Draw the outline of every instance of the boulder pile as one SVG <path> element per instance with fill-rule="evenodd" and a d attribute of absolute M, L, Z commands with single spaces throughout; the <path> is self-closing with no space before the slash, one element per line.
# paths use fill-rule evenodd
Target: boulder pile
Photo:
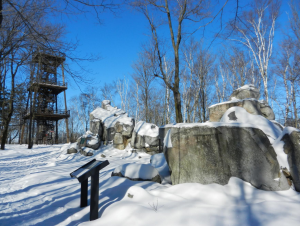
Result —
<path fill-rule="evenodd" d="M 99 137 L 104 144 L 110 143 L 114 143 L 115 147 L 120 149 L 124 149 L 127 145 L 128 141 L 131 137 L 135 125 L 135 121 L 132 117 L 128 117 L 126 112 L 116 107 L 112 107 L 109 100 L 104 100 L 102 103 L 102 107 L 99 107 L 90 113 L 90 131 L 94 134 L 98 134 Z"/>
<path fill-rule="evenodd" d="M 100 147 L 101 143 L 105 144 L 113 144 L 114 147 L 121 150 L 125 149 L 128 144 L 137 152 L 146 152 L 149 154 L 154 154 L 159 152 L 159 138 L 158 133 L 159 129 L 156 125 L 142 121 L 138 122 L 135 126 L 135 122 L 134 118 L 128 116 L 126 112 L 116 107 L 112 107 L 110 100 L 104 100 L 101 107 L 99 107 L 90 113 L 90 130 L 88 131 L 78 139 L 76 145 L 71 145 L 67 152 L 70 154 L 79 152 L 88 156 L 92 155 L 92 152 L 88 149 L 84 152 L 84 148 L 92 148 L 90 149 L 96 150 Z"/>
<path fill-rule="evenodd" d="M 214 122 L 219 122 L 223 115 L 229 108 L 237 106 L 240 107 L 244 108 L 245 110 L 251 114 L 257 115 L 261 115 L 266 118 L 270 120 L 275 120 L 275 115 L 273 111 L 269 105 L 263 100 L 258 100 L 260 95 L 259 94 L 259 90 L 252 85 L 245 85 L 233 91 L 233 92 L 230 97 L 229 101 L 213 105 L 209 107 L 209 121 Z"/>

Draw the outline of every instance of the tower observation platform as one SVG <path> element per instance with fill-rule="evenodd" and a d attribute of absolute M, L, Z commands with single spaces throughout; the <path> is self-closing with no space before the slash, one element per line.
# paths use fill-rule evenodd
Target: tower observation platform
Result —
<path fill-rule="evenodd" d="M 58 121 L 62 119 L 66 119 L 67 138 L 68 136 L 68 119 L 70 116 L 70 112 L 67 108 L 66 97 L 67 84 L 64 77 L 64 69 L 63 64 L 65 60 L 64 54 L 50 54 L 45 52 L 37 51 L 32 55 L 32 69 L 30 77 L 30 82 L 27 88 L 28 96 L 26 110 L 23 115 L 24 121 L 28 123 L 28 147 L 31 148 L 35 139 L 35 144 L 44 143 L 58 143 Z M 58 105 L 57 101 L 58 95 L 64 92 L 65 108 L 63 109 L 58 109 Z M 62 80 L 58 80 L 58 68 L 61 67 Z"/>

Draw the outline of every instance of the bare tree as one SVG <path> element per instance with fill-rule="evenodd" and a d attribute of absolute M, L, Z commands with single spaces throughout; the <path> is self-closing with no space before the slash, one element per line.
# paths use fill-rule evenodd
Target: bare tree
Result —
<path fill-rule="evenodd" d="M 196 115 L 200 116 L 199 117 L 199 121 L 202 122 L 206 121 L 207 98 L 208 98 L 206 91 L 212 79 L 211 72 L 214 65 L 214 56 L 199 43 L 191 39 L 189 43 L 185 45 L 183 50 L 184 58 L 189 75 L 189 84 L 187 100 L 187 122 L 196 122 Z"/>
<path fill-rule="evenodd" d="M 204 0 L 193 1 L 191 0 L 173 1 L 167 0 L 163 1 L 155 0 L 136 0 L 138 1 L 133 1 L 131 5 L 144 14 L 149 23 L 154 44 L 155 45 L 156 59 L 158 63 L 159 73 L 153 74 L 157 77 L 163 80 L 166 85 L 172 90 L 175 104 L 176 122 L 183 122 L 180 90 L 180 50 L 183 33 L 182 32 L 184 23 L 192 22 L 200 22 L 210 15 L 209 6 L 210 8 L 210 1 Z M 164 24 L 164 21 L 156 21 L 155 18 L 160 18 L 160 16 L 166 20 L 170 34 L 174 60 L 174 75 L 172 82 L 168 81 L 164 66 L 164 57 L 162 44 L 158 29 L 160 25 Z"/>
<path fill-rule="evenodd" d="M 116 80 L 115 85 L 117 92 L 119 95 L 121 102 L 121 109 L 125 111 L 128 110 L 128 104 L 130 100 L 128 99 L 129 91 L 129 80 L 126 79 L 124 75 L 124 79 L 117 79 L 117 82 Z"/>
<path fill-rule="evenodd" d="M 149 122 L 150 118 L 150 99 L 152 94 L 152 88 L 153 82 L 155 78 L 153 74 L 154 67 L 152 59 L 151 61 L 152 54 L 148 52 L 150 51 L 146 49 L 145 50 L 140 53 L 139 52 L 139 57 L 137 61 L 132 65 L 134 72 L 132 75 L 132 77 L 135 81 L 139 88 L 141 97 L 140 99 L 143 103 L 142 105 L 144 109 L 144 118 L 146 122 Z"/>
<path fill-rule="evenodd" d="M 15 88 L 17 84 L 16 78 L 20 68 L 27 66 L 29 57 L 32 53 L 32 49 L 40 45 L 33 40 L 40 38 L 34 36 L 34 34 L 30 33 L 27 26 L 24 24 L 24 20 L 30 21 L 30 23 L 35 25 L 35 29 L 47 36 L 49 41 L 55 46 L 54 40 L 56 40 L 60 33 L 60 26 L 55 27 L 44 21 L 45 16 L 44 11 L 37 13 L 36 6 L 39 2 L 31 1 L 32 5 L 28 4 L 24 4 L 25 0 L 18 3 L 18 11 L 14 10 L 15 5 L 11 5 L 8 1 L 0 2 L 3 9 L 1 13 L 2 19 L 0 33 L 0 61 L 2 62 L 1 66 L 1 92 L 4 96 L 6 100 L 2 102 L 2 109 L 1 122 L 3 123 L 1 132 L 2 136 L 1 143 L 1 148 L 4 149 L 8 133 L 8 127 L 14 112 L 15 92 Z M 11 83 L 8 89 L 5 84 L 9 81 Z M 20 17 L 20 12 L 22 12 L 22 17 Z"/>
<path fill-rule="evenodd" d="M 268 71 L 269 63 L 272 56 L 273 48 L 273 42 L 275 31 L 275 25 L 279 15 L 279 11 L 281 3 L 280 0 L 255 0 L 250 3 L 250 9 L 244 12 L 237 22 L 236 20 L 230 22 L 229 25 L 230 30 L 234 30 L 236 38 L 230 39 L 240 43 L 248 48 L 251 52 L 256 65 L 259 69 L 260 74 L 263 81 L 264 89 L 264 94 L 267 102 L 269 101 L 268 86 L 268 79 L 269 81 Z"/>

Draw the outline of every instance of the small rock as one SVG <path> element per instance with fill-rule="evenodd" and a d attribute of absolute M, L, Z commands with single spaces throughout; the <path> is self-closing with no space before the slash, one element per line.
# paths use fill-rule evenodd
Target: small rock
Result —
<path fill-rule="evenodd" d="M 77 153 L 79 151 L 77 149 L 73 147 L 74 148 L 67 149 L 67 154 Z"/>
<path fill-rule="evenodd" d="M 133 198 L 134 195 L 133 195 L 129 193 L 128 192 L 128 197 L 131 198 Z"/>

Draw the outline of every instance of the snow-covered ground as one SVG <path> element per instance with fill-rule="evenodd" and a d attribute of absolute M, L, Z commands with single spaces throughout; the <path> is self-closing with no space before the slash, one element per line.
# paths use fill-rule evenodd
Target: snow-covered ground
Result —
<path fill-rule="evenodd" d="M 175 185 L 161 184 L 150 182 L 131 181 L 125 178 L 111 177 L 111 173 L 118 166 L 129 163 L 150 164 L 150 156 L 142 153 L 131 153 L 129 149 L 122 150 L 114 149 L 111 145 L 102 147 L 96 154 L 96 156 L 86 157 L 79 154 L 65 154 L 67 145 L 58 145 L 48 146 L 44 145 L 34 146 L 33 150 L 28 150 L 26 145 L 6 145 L 7 150 L 0 150 L 0 225 L 44 225 L 79 225 L 83 226 L 98 225 L 193 225 L 293 225 L 299 225 L 300 219 L 299 211 L 300 207 L 300 194 L 291 189 L 287 191 L 275 192 L 257 190 L 249 184 L 232 177 L 229 184 L 225 186 L 215 184 L 203 185 L 195 183 Z M 70 173 L 95 157 L 99 159 L 107 159 L 111 164 L 100 171 L 99 198 L 99 219 L 91 222 L 89 220 L 89 207 L 80 208 L 80 185 L 78 181 L 70 177 Z M 161 163 L 152 163 L 161 167 Z"/>

